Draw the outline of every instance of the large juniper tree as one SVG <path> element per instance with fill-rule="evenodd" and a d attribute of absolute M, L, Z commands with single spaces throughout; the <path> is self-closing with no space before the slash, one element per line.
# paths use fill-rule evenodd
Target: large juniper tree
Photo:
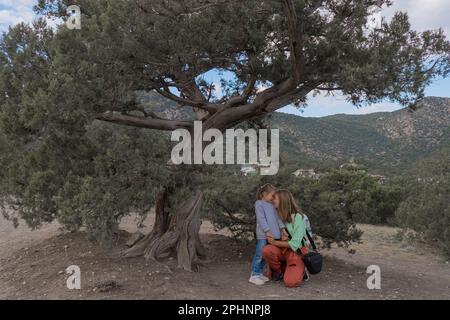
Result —
<path fill-rule="evenodd" d="M 77 3 L 82 9 L 82 30 L 68 30 L 64 25 L 54 32 L 41 21 L 30 26 L 16 25 L 3 36 L 0 43 L 0 110 L 5 151 L 0 158 L 5 168 L 1 174 L 8 183 L 2 190 L 2 203 L 15 206 L 31 226 L 58 218 L 75 228 L 87 223 L 91 229 L 109 230 L 128 210 L 146 210 L 153 196 L 139 194 L 140 190 L 152 190 L 155 194 L 157 216 L 154 231 L 125 254 L 129 256 L 144 255 L 156 259 L 176 250 L 180 266 L 192 270 L 204 252 L 198 237 L 199 224 L 198 211 L 202 196 L 201 187 L 202 169 L 194 170 L 189 181 L 175 182 L 165 172 L 163 157 L 139 151 L 145 139 L 134 131 L 118 136 L 91 130 L 103 122 L 132 127 L 168 131 L 179 128 L 192 129 L 194 120 L 202 120 L 204 128 L 226 129 L 243 122 L 269 114 L 289 104 L 304 104 L 309 93 L 317 91 L 341 91 L 355 106 L 388 99 L 412 106 L 424 96 L 424 89 L 434 77 L 449 75 L 450 46 L 441 30 L 420 33 L 411 30 L 407 14 L 398 12 L 390 21 L 373 24 L 370 20 L 373 13 L 391 3 L 387 0 L 120 0 L 40 0 L 35 11 L 48 17 L 65 18 L 67 5 Z M 153 92 L 174 102 L 181 108 L 193 111 L 194 118 L 169 119 L 145 107 L 137 97 L 137 92 Z M 204 75 L 209 72 L 223 73 L 223 95 L 215 95 L 214 84 L 206 81 Z M 175 193 L 184 193 L 185 199 L 177 204 L 170 200 Z M 123 206 L 114 201 L 119 197 L 132 199 Z M 149 130 L 149 143 L 159 144 Z M 116 160 L 115 151 L 127 156 Z M 85 212 L 79 217 L 73 212 Z"/>

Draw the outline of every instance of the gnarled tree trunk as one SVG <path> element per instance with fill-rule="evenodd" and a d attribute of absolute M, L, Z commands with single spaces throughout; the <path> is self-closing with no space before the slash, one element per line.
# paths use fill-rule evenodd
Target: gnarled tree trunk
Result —
<path fill-rule="evenodd" d="M 170 213 L 167 209 L 168 205 L 168 191 L 166 188 L 158 197 L 155 210 L 156 212 L 155 221 L 153 229 L 150 233 L 131 248 L 123 252 L 123 257 L 134 257 L 143 256 L 148 259 L 153 259 L 155 260 L 165 258 L 173 254 L 177 256 L 178 266 L 188 271 L 197 271 L 202 258 L 207 254 L 200 240 L 199 233 L 201 221 L 199 216 L 203 193 L 199 192 L 188 198 L 177 206 L 174 212 Z"/>

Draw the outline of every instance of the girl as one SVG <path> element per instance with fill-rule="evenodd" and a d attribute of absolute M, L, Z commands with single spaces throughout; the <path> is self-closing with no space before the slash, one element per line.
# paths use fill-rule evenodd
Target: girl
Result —
<path fill-rule="evenodd" d="M 276 189 L 275 187 L 270 184 L 266 184 L 258 189 L 256 197 L 257 199 L 255 206 L 257 227 L 256 232 L 257 242 L 256 251 L 252 263 L 252 270 L 249 282 L 256 285 L 262 285 L 270 279 L 263 275 L 263 271 L 265 264 L 265 262 L 262 256 L 262 250 L 267 243 L 268 239 L 280 239 L 284 233 L 285 237 L 288 233 L 284 230 L 284 226 L 272 202 Z"/>
<path fill-rule="evenodd" d="M 263 247 L 263 257 L 270 267 L 272 274 L 272 279 L 277 280 L 283 278 L 285 285 L 291 288 L 300 286 L 305 274 L 305 267 L 303 262 L 297 251 L 301 248 L 302 254 L 306 254 L 309 250 L 301 244 L 306 234 L 306 228 L 303 216 L 291 193 L 287 190 L 278 190 L 274 196 L 274 204 L 282 221 L 285 225 L 291 239 L 276 240 L 272 238 L 268 238 L 269 245 Z"/>

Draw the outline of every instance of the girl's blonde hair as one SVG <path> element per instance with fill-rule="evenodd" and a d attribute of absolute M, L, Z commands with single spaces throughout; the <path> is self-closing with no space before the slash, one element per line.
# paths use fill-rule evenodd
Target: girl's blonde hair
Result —
<path fill-rule="evenodd" d="M 291 223 L 292 221 L 292 215 L 296 213 L 299 213 L 303 215 L 303 213 L 301 209 L 296 202 L 292 194 L 289 190 L 277 190 L 275 195 L 279 197 L 279 201 L 278 214 L 279 214 L 282 221 L 285 222 Z"/>
<path fill-rule="evenodd" d="M 263 197 L 264 193 L 276 192 L 278 190 L 274 186 L 268 183 L 264 185 L 259 188 L 258 189 L 256 194 L 256 198 L 257 200 L 261 200 Z"/>

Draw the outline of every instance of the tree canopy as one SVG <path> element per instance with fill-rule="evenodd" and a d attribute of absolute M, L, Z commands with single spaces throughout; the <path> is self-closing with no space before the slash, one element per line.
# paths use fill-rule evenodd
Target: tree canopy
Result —
<path fill-rule="evenodd" d="M 54 99 L 53 105 L 62 105 L 83 117 L 140 127 L 168 130 L 193 126 L 190 120 L 169 120 L 143 113 L 129 114 L 135 111 L 142 111 L 135 98 L 135 91 L 154 91 L 186 108 L 194 108 L 206 127 L 224 129 L 243 121 L 272 112 L 292 103 L 303 103 L 309 92 L 341 90 L 355 104 L 373 103 L 387 98 L 410 106 L 423 97 L 425 86 L 435 77 L 449 74 L 449 44 L 441 30 L 421 32 L 412 31 L 406 13 L 398 13 L 389 21 L 384 20 L 378 25 L 370 24 L 371 15 L 392 2 L 387 0 L 344 0 L 310 1 L 303 0 L 235 1 L 210 0 L 174 1 L 158 0 L 149 2 L 140 0 L 96 1 L 84 0 L 76 1 L 82 11 L 82 30 L 60 29 L 53 34 L 40 24 L 30 29 L 20 25 L 2 40 L 9 45 L 9 50 L 2 50 L 2 58 L 10 61 L 9 67 L 15 68 L 15 59 L 27 59 L 19 48 L 22 43 L 33 56 L 29 62 L 32 66 L 44 68 L 39 84 L 48 97 L 38 90 L 29 98 Z M 36 8 L 38 13 L 53 17 L 66 17 L 65 8 L 71 1 L 40 1 Z M 204 79 L 208 72 L 226 72 L 222 80 L 223 96 L 214 95 L 213 84 Z"/>
<path fill-rule="evenodd" d="M 252 119 L 267 115 L 290 104 L 304 104 L 309 93 L 341 91 L 353 104 L 360 105 L 388 99 L 412 106 L 424 96 L 424 89 L 435 77 L 448 75 L 450 70 L 450 46 L 442 30 L 419 32 L 412 30 L 406 13 L 396 13 L 393 18 L 374 25 L 371 21 L 373 13 L 392 3 L 388 0 L 185 0 L 181 1 L 153 0 L 78 0 L 82 15 L 81 30 L 70 30 L 62 24 L 54 30 L 41 18 L 31 25 L 18 24 L 0 37 L 0 132 L 2 173 L 1 203 L 20 209 L 20 214 L 33 226 L 59 218 L 70 226 L 89 225 L 94 229 L 110 230 L 124 214 L 134 209 L 144 211 L 165 185 L 175 190 L 192 189 L 195 184 L 186 182 L 186 176 L 174 181 L 165 167 L 164 144 L 154 131 L 143 132 L 132 129 L 99 125 L 105 122 L 133 127 L 168 131 L 179 128 L 191 129 L 195 119 L 202 120 L 204 127 L 223 130 Z M 138 98 L 138 92 L 153 92 L 192 112 L 184 118 L 173 119 L 144 106 Z M 39 0 L 35 9 L 38 14 L 51 18 L 67 19 L 66 8 L 73 0 Z M 220 96 L 206 76 L 210 72 L 222 75 Z"/>

